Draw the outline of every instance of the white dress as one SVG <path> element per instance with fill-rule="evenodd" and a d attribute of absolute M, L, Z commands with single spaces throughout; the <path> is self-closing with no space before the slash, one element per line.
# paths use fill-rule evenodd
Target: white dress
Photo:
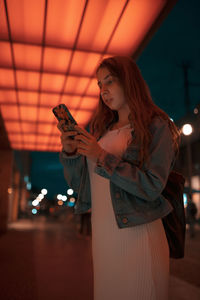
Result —
<path fill-rule="evenodd" d="M 147 224 L 122 229 L 118 228 L 115 218 L 110 195 L 109 180 L 95 173 L 94 170 L 95 164 L 88 159 L 88 163 L 91 187 L 92 205 L 92 249 L 93 261 L 94 283 L 94 300 L 120 300 L 124 299 L 129 300 L 168 300 L 169 258 L 169 250 L 162 222 L 160 219 Z M 131 130 L 129 124 L 119 129 L 109 131 L 100 139 L 99 143 L 102 148 L 111 153 L 117 155 L 121 155 L 126 148 L 129 137 L 131 137 Z"/>

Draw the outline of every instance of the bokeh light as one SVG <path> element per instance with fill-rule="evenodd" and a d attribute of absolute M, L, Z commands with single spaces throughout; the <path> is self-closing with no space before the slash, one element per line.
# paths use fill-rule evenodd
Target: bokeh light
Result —
<path fill-rule="evenodd" d="M 39 194 L 37 198 L 39 199 L 37 200 L 41 200 L 45 197 L 44 196 L 43 194 Z"/>
<path fill-rule="evenodd" d="M 192 126 L 190 125 L 192 124 L 185 124 L 184 126 L 183 124 L 182 130 L 183 134 L 187 136 L 191 134 L 193 130 Z"/>
<path fill-rule="evenodd" d="M 37 206 L 39 203 L 40 202 L 36 199 L 32 201 L 32 205 L 35 206 Z"/>
<path fill-rule="evenodd" d="M 67 200 L 67 196 L 66 195 L 62 195 L 62 199 L 60 200 L 65 201 Z"/>
<path fill-rule="evenodd" d="M 73 192 L 73 188 L 72 190 L 71 188 L 67 190 L 67 194 L 70 195 L 72 195 L 74 191 Z"/>
<path fill-rule="evenodd" d="M 48 191 L 46 190 L 48 189 L 43 188 L 41 191 L 42 194 L 45 195 L 46 195 Z"/>
<path fill-rule="evenodd" d="M 32 214 L 37 214 L 37 209 L 33 208 L 35 209 L 32 209 Z"/>

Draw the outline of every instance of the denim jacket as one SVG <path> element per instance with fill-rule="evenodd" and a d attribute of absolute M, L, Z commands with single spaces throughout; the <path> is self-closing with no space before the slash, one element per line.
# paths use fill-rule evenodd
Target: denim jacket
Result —
<path fill-rule="evenodd" d="M 155 118 L 151 124 L 150 129 L 152 136 L 152 141 L 149 148 L 149 162 L 144 164 L 142 168 L 138 168 L 138 146 L 134 145 L 133 141 L 134 137 L 134 133 L 132 130 L 132 140 L 121 157 L 116 156 L 103 150 L 96 164 L 94 171 L 100 176 L 107 178 L 110 183 L 110 193 L 114 212 L 117 224 L 119 228 L 124 228 L 146 223 L 163 217 L 171 212 L 172 207 L 168 201 L 161 193 L 166 184 L 169 173 L 173 166 L 175 159 L 175 155 L 172 143 L 172 136 L 169 128 L 167 122 L 160 118 Z M 60 160 L 64 167 L 64 173 L 67 183 L 79 194 L 74 208 L 77 215 L 88 211 L 91 207 L 91 202 L 90 181 L 86 157 L 82 155 L 67 156 L 64 152 L 60 152 Z"/>

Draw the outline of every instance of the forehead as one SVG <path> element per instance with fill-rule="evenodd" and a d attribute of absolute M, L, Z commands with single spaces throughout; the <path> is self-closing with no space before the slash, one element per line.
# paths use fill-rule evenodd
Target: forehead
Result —
<path fill-rule="evenodd" d="M 97 72 L 97 80 L 100 81 L 104 80 L 107 76 L 111 74 L 109 70 L 107 69 L 109 68 L 104 67 L 100 68 Z"/>

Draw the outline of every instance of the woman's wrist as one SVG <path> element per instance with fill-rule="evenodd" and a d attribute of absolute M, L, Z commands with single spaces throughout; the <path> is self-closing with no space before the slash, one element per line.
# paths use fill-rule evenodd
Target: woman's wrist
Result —
<path fill-rule="evenodd" d="M 101 167 L 99 166 L 101 166 L 104 159 L 105 154 L 105 150 L 101 148 L 98 154 L 96 162 L 97 166 Z"/>

